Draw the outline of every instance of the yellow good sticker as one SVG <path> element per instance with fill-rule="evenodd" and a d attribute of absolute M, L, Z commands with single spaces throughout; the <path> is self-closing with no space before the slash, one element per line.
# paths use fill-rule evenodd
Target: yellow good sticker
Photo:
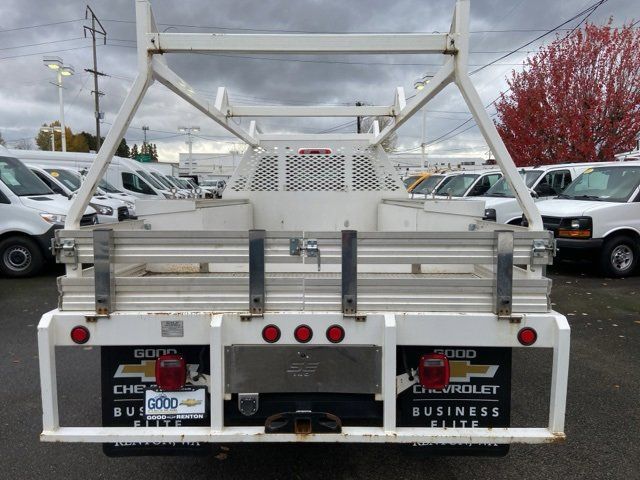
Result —
<path fill-rule="evenodd" d="M 593 172 L 593 168 L 590 168 L 586 170 L 583 172 L 586 174 L 592 173 Z"/>
<path fill-rule="evenodd" d="M 51 171 L 53 172 L 50 172 L 50 175 L 54 177 L 58 177 L 59 175 L 59 173 L 55 171 Z"/>

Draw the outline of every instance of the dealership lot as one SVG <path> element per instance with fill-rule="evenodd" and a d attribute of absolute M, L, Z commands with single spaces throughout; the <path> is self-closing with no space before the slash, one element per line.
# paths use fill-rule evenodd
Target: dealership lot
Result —
<path fill-rule="evenodd" d="M 0 279 L 0 378 L 4 401 L 0 416 L 0 437 L 3 441 L 0 469 L 3 478 L 40 479 L 65 477 L 70 479 L 131 477 L 136 479 L 185 478 L 192 480 L 203 478 L 433 478 L 532 478 L 635 478 L 640 470 L 640 458 L 637 454 L 640 432 L 640 275 L 620 280 L 602 279 L 584 265 L 565 265 L 548 270 L 554 284 L 552 295 L 555 309 L 567 315 L 572 327 L 572 347 L 567 420 L 568 442 L 563 445 L 514 445 L 506 458 L 445 457 L 424 459 L 413 452 L 408 456 L 394 446 L 322 445 L 231 445 L 203 458 L 151 457 L 112 459 L 105 457 L 97 444 L 40 444 L 41 414 L 36 343 L 36 326 L 41 314 L 55 307 L 57 300 L 55 278 L 60 271 L 51 268 L 45 276 L 23 280 Z M 99 399 L 93 398 L 99 390 L 99 356 L 97 351 L 80 348 L 61 352 L 59 361 L 65 364 L 59 383 L 65 409 L 62 413 L 63 422 L 79 426 L 88 418 L 99 422 Z M 514 353 L 513 410 L 520 412 L 529 410 L 534 421 L 545 422 L 546 394 L 535 387 L 547 383 L 550 369 L 547 352 L 535 351 Z M 514 423 L 524 420 L 514 414 Z"/>

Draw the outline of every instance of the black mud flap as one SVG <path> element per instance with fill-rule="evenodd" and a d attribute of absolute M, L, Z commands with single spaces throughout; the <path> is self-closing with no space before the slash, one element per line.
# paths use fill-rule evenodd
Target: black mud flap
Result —
<path fill-rule="evenodd" d="M 268 417 L 265 423 L 265 433 L 321 434 L 322 433 L 341 433 L 342 429 L 342 422 L 338 417 L 329 413 L 305 411 L 299 411 L 295 412 L 288 412 L 276 414 Z"/>
<path fill-rule="evenodd" d="M 145 390 L 155 384 L 155 359 L 162 354 L 182 354 L 190 368 L 196 368 L 202 373 L 209 373 L 209 345 L 183 346 L 127 346 L 101 347 L 102 411 L 102 422 L 104 427 L 126 427 L 191 426 L 210 426 L 208 413 L 204 419 L 192 420 L 145 420 L 144 413 Z M 106 455 L 113 457 L 163 455 L 207 455 L 211 453 L 211 444 L 194 442 L 190 443 L 121 443 L 103 443 L 103 450 Z M 209 412 L 209 399 L 207 394 L 207 407 L 204 411 Z"/>
<path fill-rule="evenodd" d="M 397 427 L 469 428 L 474 427 L 489 428 L 510 427 L 511 387 L 511 348 L 498 348 L 402 346 L 397 348 L 397 366 L 398 384 L 404 386 L 397 398 Z M 423 388 L 416 379 L 407 374 L 409 370 L 415 371 L 421 356 L 432 352 L 443 353 L 449 358 L 450 372 L 450 384 L 442 390 L 428 390 Z M 411 451 L 423 455 L 454 455 L 505 456 L 510 446 L 490 443 L 480 445 L 462 444 L 453 445 L 430 443 L 428 444 L 414 444 Z"/>

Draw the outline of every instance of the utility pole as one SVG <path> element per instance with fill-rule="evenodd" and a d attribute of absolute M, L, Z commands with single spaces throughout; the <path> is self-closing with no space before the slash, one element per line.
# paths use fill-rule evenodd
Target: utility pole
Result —
<path fill-rule="evenodd" d="M 357 116 L 357 133 L 362 133 L 362 118 L 361 116 Z M 359 101 L 358 100 L 355 104 L 356 107 L 363 106 L 363 103 Z"/>
<path fill-rule="evenodd" d="M 105 76 L 105 74 L 98 71 L 97 64 L 96 39 L 96 35 L 102 35 L 105 46 L 107 33 L 103 26 L 89 5 L 87 5 L 85 12 L 85 19 L 89 19 L 89 13 L 91 16 L 91 27 L 87 26 L 84 26 L 84 36 L 87 37 L 87 32 L 89 32 L 92 38 L 93 56 L 93 69 L 85 69 L 85 71 L 93 74 L 94 78 L 94 88 L 92 92 L 94 95 L 95 110 L 96 130 L 96 151 L 99 151 L 101 143 L 100 122 L 102 115 L 100 111 L 99 100 L 100 96 L 104 93 L 99 91 L 98 82 L 98 76 Z M 100 28 L 95 28 L 97 24 Z"/>

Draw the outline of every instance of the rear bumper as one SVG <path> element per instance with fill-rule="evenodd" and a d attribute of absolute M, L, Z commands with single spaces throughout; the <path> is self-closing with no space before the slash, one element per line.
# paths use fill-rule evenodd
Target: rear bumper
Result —
<path fill-rule="evenodd" d="M 464 444 L 556 443 L 565 439 L 564 422 L 569 356 L 570 329 L 565 317 L 554 312 L 525 315 L 520 325 L 501 320 L 492 314 L 431 313 L 415 314 L 369 313 L 364 322 L 345 321 L 341 314 L 327 313 L 272 313 L 248 322 L 240 322 L 238 314 L 214 314 L 210 312 L 190 312 L 178 316 L 184 323 L 183 337 L 163 337 L 163 322 L 175 322 L 178 317 L 169 313 L 128 312 L 111 314 L 110 319 L 87 322 L 85 316 L 94 313 L 62 312 L 55 310 L 43 316 L 38 327 L 38 340 L 43 409 L 43 430 L 40 440 L 59 442 L 290 442 L 411 443 Z M 262 327 L 269 323 L 303 322 L 322 332 L 330 324 L 342 322 L 346 331 L 344 345 L 375 345 L 382 351 L 380 394 L 375 398 L 383 404 L 382 427 L 343 426 L 341 433 L 294 434 L 284 433 L 265 434 L 265 427 L 247 426 L 226 426 L 224 419 L 224 404 L 226 393 L 224 350 L 230 346 L 242 344 L 264 345 L 261 336 Z M 78 323 L 84 325 L 90 330 L 90 340 L 82 346 L 121 345 L 199 345 L 207 338 L 210 346 L 210 425 L 194 427 L 60 427 L 57 406 L 55 346 L 76 346 L 70 339 L 69 330 Z M 396 399 L 402 386 L 398 384 L 396 358 L 397 345 L 454 345 L 462 347 L 548 348 L 554 351 L 548 426 L 540 428 L 457 428 L 397 427 Z M 524 326 L 534 327 L 538 333 L 538 341 L 531 347 L 521 347 L 516 338 L 517 331 Z M 319 335 L 307 345 L 330 343 Z M 283 337 L 281 345 L 298 345 L 294 340 Z M 122 337 L 122 331 L 127 331 L 126 339 Z"/>

